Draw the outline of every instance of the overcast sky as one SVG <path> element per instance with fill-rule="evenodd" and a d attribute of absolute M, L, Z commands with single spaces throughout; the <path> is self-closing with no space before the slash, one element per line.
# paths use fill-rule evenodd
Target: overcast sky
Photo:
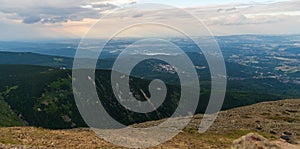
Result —
<path fill-rule="evenodd" d="M 206 0 L 25 0 L 0 0 L 0 40 L 40 39 L 47 38 L 57 39 L 62 38 L 81 38 L 89 29 L 96 22 L 103 16 L 112 12 L 116 9 L 125 7 L 141 3 L 160 3 L 175 6 L 186 10 L 201 19 L 205 25 L 209 28 L 214 35 L 252 34 L 300 34 L 300 0 Z M 189 30 L 189 23 L 193 21 L 187 19 L 183 24 L 182 19 L 187 16 L 174 13 L 169 10 L 163 10 L 149 11 L 138 10 L 127 13 L 122 16 L 123 21 L 129 20 L 133 20 L 152 18 L 158 18 L 163 14 L 167 16 L 166 21 L 181 24 Z M 110 19 L 102 19 L 103 23 L 101 28 L 108 31 L 118 29 L 119 18 L 112 18 Z"/>

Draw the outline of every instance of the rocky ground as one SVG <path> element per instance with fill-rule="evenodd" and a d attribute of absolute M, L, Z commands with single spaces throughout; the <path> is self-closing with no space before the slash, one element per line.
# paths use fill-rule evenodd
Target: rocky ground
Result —
<path fill-rule="evenodd" d="M 245 107 L 242 107 L 220 112 L 217 119 L 211 128 L 205 134 L 199 134 L 197 130 L 203 115 L 196 115 L 189 125 L 177 136 L 171 140 L 153 148 L 238 148 L 280 148 L 295 149 L 300 148 L 298 141 L 300 138 L 300 99 L 294 99 L 292 100 L 286 100 L 261 103 Z M 49 130 L 40 128 L 26 127 L 12 127 L 8 128 L 0 128 L 0 149 L 5 148 L 88 148 L 120 148 L 97 137 L 93 131 L 83 128 L 84 129 L 61 130 Z M 133 125 L 136 127 L 147 127 L 160 124 L 163 120 Z"/>

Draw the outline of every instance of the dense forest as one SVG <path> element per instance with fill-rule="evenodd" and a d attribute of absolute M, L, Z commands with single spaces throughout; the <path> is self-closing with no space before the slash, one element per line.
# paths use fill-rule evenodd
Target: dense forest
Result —
<path fill-rule="evenodd" d="M 4 126 L 19 125 L 23 124 L 55 129 L 61 129 L 78 127 L 82 127 L 86 126 L 79 113 L 73 96 L 71 70 L 63 70 L 58 68 L 26 65 L 0 65 L 1 73 L 0 81 L 1 85 L 1 96 L 0 103 L 2 111 L 0 112 L 13 113 L 8 107 L 12 109 L 15 114 L 10 114 L 5 123 L 0 123 Z M 126 125 L 168 117 L 173 113 L 177 106 L 178 101 L 180 97 L 180 87 L 175 84 L 167 84 L 168 91 L 166 99 L 161 107 L 154 112 L 143 114 L 135 113 L 127 110 L 118 103 L 113 94 L 110 84 L 110 71 L 106 70 L 96 70 L 96 80 L 98 88 L 98 95 L 101 95 L 100 100 L 110 115 Z M 264 101 L 277 100 L 287 98 L 299 97 L 299 86 L 279 82 L 275 80 L 265 79 L 257 80 L 253 80 L 243 81 L 229 81 L 228 90 L 223 107 L 223 109 L 227 109 L 235 107 L 248 105 Z M 145 100 L 139 89 L 145 90 L 147 95 L 148 85 L 152 81 L 144 78 L 131 77 L 130 85 L 135 96 L 139 100 Z M 210 96 L 210 81 L 199 81 L 202 86 L 201 93 L 200 102 L 198 106 L 197 113 L 203 113 L 205 109 Z M 14 120 L 14 124 L 9 122 Z M 23 120 L 22 124 L 19 119 Z M 271 89 L 270 85 L 274 86 Z"/>

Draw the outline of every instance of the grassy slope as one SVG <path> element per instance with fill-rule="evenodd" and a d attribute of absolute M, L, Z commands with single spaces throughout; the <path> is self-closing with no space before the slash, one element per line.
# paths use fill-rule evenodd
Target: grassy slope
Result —
<path fill-rule="evenodd" d="M 294 99 L 296 100 L 287 100 L 272 102 L 267 102 L 220 112 L 218 118 L 208 131 L 203 134 L 197 133 L 197 128 L 203 115 L 196 115 L 189 125 L 185 128 L 183 132 L 171 140 L 154 148 L 229 148 L 234 140 L 250 132 L 256 132 L 271 140 L 277 140 L 282 132 L 287 131 L 293 133 L 296 139 L 300 139 L 299 133 L 297 137 L 297 132 L 300 132 L 300 128 L 299 124 L 300 120 L 300 100 Z M 120 148 L 97 137 L 92 131 L 85 129 L 59 130 L 51 130 L 29 127 L 15 127 L 11 128 L 0 128 L 1 133 L 0 134 L 0 144 L 19 144 L 33 146 L 37 146 L 61 148 Z M 161 122 L 159 121 L 153 121 L 135 125 L 135 127 L 148 127 Z M 270 133 L 271 130 L 278 133 L 274 134 Z M 293 118 L 293 121 L 289 121 L 289 118 Z M 262 129 L 256 129 L 259 125 Z M 284 118 L 277 118 L 279 117 L 286 117 Z"/>
<path fill-rule="evenodd" d="M 21 121 L 17 116 L 10 108 L 8 104 L 3 100 L 1 96 L 0 97 L 0 126 L 22 126 L 22 122 Z"/>

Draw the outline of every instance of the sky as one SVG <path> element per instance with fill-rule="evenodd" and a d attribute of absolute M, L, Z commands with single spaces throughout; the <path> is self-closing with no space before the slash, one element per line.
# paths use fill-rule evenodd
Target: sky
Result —
<path fill-rule="evenodd" d="M 195 20 L 186 15 L 181 14 L 177 11 L 168 9 L 150 10 L 141 8 L 129 10 L 121 14 L 116 15 L 109 18 L 103 17 L 112 13 L 119 8 L 124 8 L 143 3 L 157 3 L 175 6 L 189 12 L 201 20 L 206 27 L 210 30 L 213 35 L 222 36 L 228 35 L 245 34 L 300 34 L 300 0 L 41 0 L 0 0 L 0 40 L 48 39 L 73 38 L 82 38 L 91 27 L 101 19 L 102 24 L 98 26 L 103 37 L 123 26 L 130 25 L 128 22 L 141 22 L 148 20 L 154 22 L 162 18 L 167 23 L 179 24 L 185 30 L 190 30 L 191 32 L 196 29 L 192 27 Z M 131 36 L 148 29 L 144 28 L 138 30 L 134 30 L 122 36 Z M 161 33 L 166 33 L 162 28 Z"/>
<path fill-rule="evenodd" d="M 285 1 L 283 0 L 247 0 L 142 0 L 139 2 L 150 3 L 157 3 L 173 5 L 179 7 L 188 7 L 201 6 L 218 5 L 230 4 L 247 3 L 254 3 L 256 2 L 261 3 L 265 3 L 276 2 Z"/>

